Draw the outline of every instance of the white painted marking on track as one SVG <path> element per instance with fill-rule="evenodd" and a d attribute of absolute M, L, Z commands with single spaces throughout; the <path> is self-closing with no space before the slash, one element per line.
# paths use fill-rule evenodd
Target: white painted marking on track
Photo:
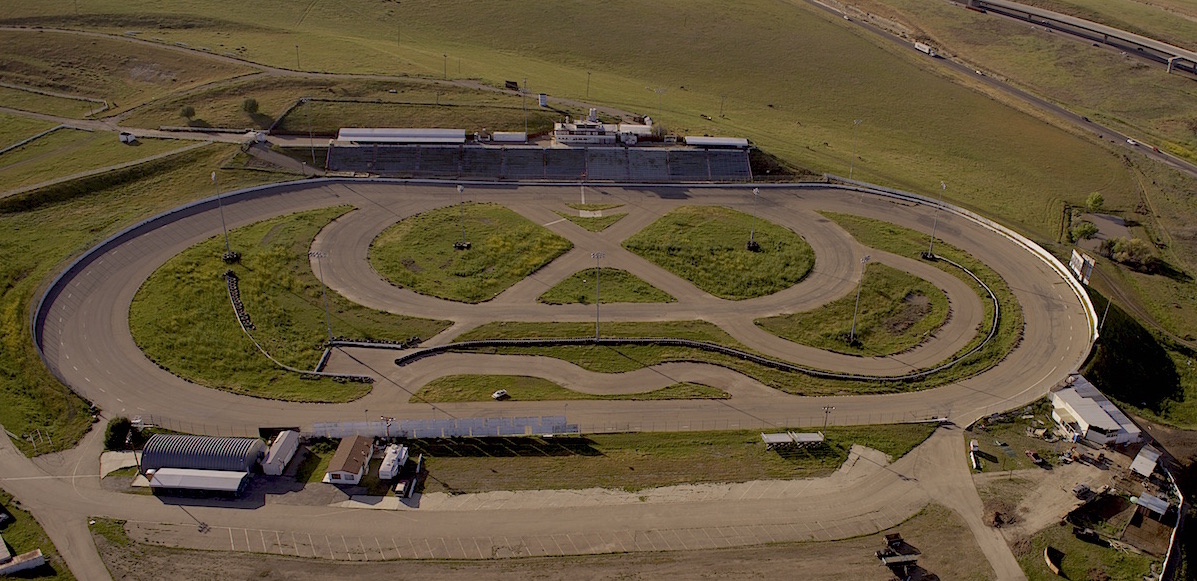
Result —
<path fill-rule="evenodd" d="M 566 221 L 565 217 L 548 223 L 543 224 L 543 226 L 549 226 L 562 222 Z"/>
<path fill-rule="evenodd" d="M 229 530 L 230 540 L 230 549 L 231 551 L 235 551 L 235 543 L 232 534 L 232 529 L 231 527 L 227 530 Z"/>

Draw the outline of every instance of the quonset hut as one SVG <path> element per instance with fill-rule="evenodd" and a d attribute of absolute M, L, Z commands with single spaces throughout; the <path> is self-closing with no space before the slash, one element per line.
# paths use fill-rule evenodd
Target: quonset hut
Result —
<path fill-rule="evenodd" d="M 265 445 L 260 439 L 244 438 L 217 438 L 201 436 L 157 434 L 150 438 L 143 449 L 141 467 L 148 479 L 151 487 L 157 490 L 188 491 L 201 491 L 237 494 L 243 490 L 251 472 L 265 454 Z"/>

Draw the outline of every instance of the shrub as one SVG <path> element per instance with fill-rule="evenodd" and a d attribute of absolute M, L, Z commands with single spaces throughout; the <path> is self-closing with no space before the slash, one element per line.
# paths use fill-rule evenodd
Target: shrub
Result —
<path fill-rule="evenodd" d="M 1100 248 L 1102 254 L 1128 266 L 1138 269 L 1149 269 L 1155 266 L 1155 260 L 1150 245 L 1142 239 L 1136 238 L 1113 238 L 1103 242 Z"/>
<path fill-rule="evenodd" d="M 127 418 L 122 416 L 111 419 L 107 425 L 105 435 L 105 450 L 122 450 L 126 448 L 126 444 L 132 425 L 131 421 Z"/>
<path fill-rule="evenodd" d="M 1086 198 L 1086 207 L 1089 212 L 1100 212 L 1104 206 L 1104 196 L 1098 192 L 1093 192 Z"/>
<path fill-rule="evenodd" d="M 1090 239 L 1099 233 L 1099 230 L 1094 223 L 1087 221 L 1082 221 L 1074 227 L 1072 231 L 1073 240 Z"/>
<path fill-rule="evenodd" d="M 259 110 L 259 103 L 253 98 L 246 98 L 242 104 L 242 109 L 251 116 L 257 114 Z"/>
<path fill-rule="evenodd" d="M 196 113 L 194 107 L 189 105 L 186 105 L 181 108 L 180 112 L 180 116 L 188 119 L 189 120 L 193 118 Z"/>

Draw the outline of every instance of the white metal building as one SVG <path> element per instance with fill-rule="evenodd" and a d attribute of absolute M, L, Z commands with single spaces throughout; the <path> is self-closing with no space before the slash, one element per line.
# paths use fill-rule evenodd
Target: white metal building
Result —
<path fill-rule="evenodd" d="M 279 433 L 270 447 L 265 459 L 262 463 L 263 473 L 267 475 L 276 476 L 281 475 L 298 449 L 300 438 L 299 432 L 291 430 L 287 430 Z"/>
<path fill-rule="evenodd" d="M 191 490 L 238 494 L 242 491 L 249 477 L 249 473 L 234 471 L 189 469 L 179 468 L 162 468 L 148 470 L 146 475 L 151 489 L 182 490 Z"/>
<path fill-rule="evenodd" d="M 399 144 L 463 144 L 466 140 L 466 129 L 416 128 L 340 128 L 336 141 L 345 143 L 374 144 L 390 143 Z"/>
<path fill-rule="evenodd" d="M 1110 444 L 1123 444 L 1139 441 L 1142 431 L 1119 409 L 1087 380 L 1078 374 L 1073 374 L 1063 384 L 1054 389 L 1050 394 L 1053 407 L 1052 417 L 1065 431 L 1079 439 L 1084 439 L 1099 445 Z"/>
<path fill-rule="evenodd" d="M 1157 449 L 1150 445 L 1145 445 L 1136 456 L 1130 467 L 1131 471 L 1144 477 L 1149 478 L 1156 468 L 1161 452 Z"/>
<path fill-rule="evenodd" d="M 750 142 L 745 138 L 721 137 L 699 136 L 686 136 L 684 139 L 686 144 L 691 146 L 704 147 L 735 148 L 743 149 L 748 147 Z"/>

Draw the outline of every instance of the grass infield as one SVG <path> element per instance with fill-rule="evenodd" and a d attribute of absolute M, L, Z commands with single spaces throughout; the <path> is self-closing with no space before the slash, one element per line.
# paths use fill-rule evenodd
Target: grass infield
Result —
<path fill-rule="evenodd" d="M 314 369 L 327 336 L 321 284 L 309 265 L 307 251 L 316 232 L 351 208 L 339 206 L 285 216 L 229 231 L 231 247 L 243 254 L 240 263 L 229 266 L 220 259 L 225 243 L 219 235 L 174 256 L 148 279 L 136 295 L 130 310 L 130 328 L 136 341 L 150 359 L 174 373 L 196 383 L 250 396 L 293 401 L 328 402 L 350 401 L 369 393 L 369 384 L 335 382 L 331 379 L 308 379 L 281 369 L 261 355 L 240 329 L 228 298 L 224 273 L 230 269 L 238 275 L 242 301 L 256 329 L 252 331 L 255 339 L 277 360 L 300 369 Z M 334 335 L 360 339 L 404 340 L 412 336 L 430 337 L 447 327 L 447 322 L 391 314 L 362 307 L 330 292 L 328 297 Z"/>
<path fill-rule="evenodd" d="M 675 298 L 622 269 L 602 268 L 599 272 L 599 292 L 602 304 L 615 303 L 665 303 L 676 302 Z M 576 273 L 554 286 L 539 297 L 538 302 L 549 304 L 595 304 L 595 281 L 596 269 L 591 268 Z"/>
<path fill-rule="evenodd" d="M 856 343 L 849 343 L 856 300 L 855 293 L 808 312 L 790 314 L 756 320 L 758 325 L 768 331 L 791 341 L 830 351 L 865 356 L 885 356 L 911 349 L 924 341 L 947 320 L 949 309 L 948 299 L 942 291 L 927 281 L 883 264 L 873 263 L 867 266 L 861 286 L 855 333 Z"/>
<path fill-rule="evenodd" d="M 585 217 L 558 211 L 557 214 L 577 225 L 591 232 L 601 232 L 615 223 L 627 215 L 626 213 L 618 213 L 594 217 Z"/>
<path fill-rule="evenodd" d="M 623 246 L 630 251 L 691 282 L 704 291 L 723 299 L 740 300 L 769 295 L 794 285 L 807 276 L 813 267 L 815 258 L 810 246 L 800 235 L 766 220 L 727 208 L 704 206 L 685 206 L 672 211 L 624 242 Z M 750 236 L 761 248 L 756 253 L 745 248 Z"/>
<path fill-rule="evenodd" d="M 369 255 L 370 262 L 378 273 L 393 284 L 439 298 L 470 303 L 479 303 L 490 299 L 571 249 L 572 243 L 506 208 L 496 204 L 467 203 L 463 207 L 459 205 L 448 206 L 404 219 L 382 232 L 373 242 Z M 456 250 L 454 244 L 462 239 L 461 211 L 464 215 L 465 239 L 471 243 L 469 250 Z"/>

